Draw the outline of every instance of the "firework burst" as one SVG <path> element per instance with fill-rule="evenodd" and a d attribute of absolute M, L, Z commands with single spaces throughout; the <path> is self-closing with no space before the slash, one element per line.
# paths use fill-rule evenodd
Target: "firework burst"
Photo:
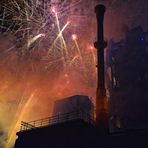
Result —
<path fill-rule="evenodd" d="M 37 114 L 33 113 L 34 117 L 40 117 L 51 114 L 52 110 L 48 110 L 54 100 L 69 95 L 77 93 L 82 94 L 86 92 L 93 97 L 95 92 L 89 91 L 95 88 L 95 78 L 95 51 L 89 48 L 92 44 L 91 36 L 93 36 L 93 29 L 87 30 L 92 18 L 88 18 L 88 11 L 85 13 L 86 4 L 80 0 L 70 1 L 65 0 L 56 2 L 51 0 L 10 0 L 8 4 L 7 0 L 3 2 L 2 12 L 0 16 L 0 26 L 1 36 L 4 37 L 7 42 L 13 44 L 2 46 L 0 52 L 2 53 L 0 56 L 1 60 L 0 65 L 1 70 L 0 74 L 3 78 L 3 82 L 0 86 L 0 96 L 3 101 L 5 97 L 9 101 L 12 96 L 17 102 L 14 106 L 15 109 L 13 113 L 14 115 L 13 121 L 10 125 L 11 129 L 8 129 L 8 139 L 6 147 L 9 147 L 14 139 L 15 133 L 11 131 L 17 131 L 21 120 L 27 120 L 31 118 L 28 112 L 32 112 L 32 110 L 36 105 L 40 108 L 46 108 L 47 104 L 49 105 L 47 110 L 43 109 L 44 111 Z M 34 96 L 34 90 L 38 90 L 38 94 Z M 89 33 L 88 37 L 85 35 Z M 89 11 L 92 11 L 91 7 Z"/>

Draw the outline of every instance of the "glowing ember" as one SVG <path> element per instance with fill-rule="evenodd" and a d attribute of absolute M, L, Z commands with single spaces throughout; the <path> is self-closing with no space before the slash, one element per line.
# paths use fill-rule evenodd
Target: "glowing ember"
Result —
<path fill-rule="evenodd" d="M 53 13 L 57 14 L 56 8 L 54 7 L 52 7 L 51 10 Z"/>
<path fill-rule="evenodd" d="M 77 39 L 77 35 L 75 34 L 73 34 L 72 37 L 73 40 L 76 40 Z"/>
<path fill-rule="evenodd" d="M 88 47 L 92 50 L 95 48 L 92 46 Z"/>

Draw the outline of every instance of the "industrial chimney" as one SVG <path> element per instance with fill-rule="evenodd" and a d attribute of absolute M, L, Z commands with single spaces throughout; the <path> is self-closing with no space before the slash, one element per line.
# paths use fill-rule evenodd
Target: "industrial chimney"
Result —
<path fill-rule="evenodd" d="M 106 94 L 105 83 L 104 66 L 104 48 L 105 48 L 107 44 L 104 40 L 103 23 L 105 10 L 105 6 L 103 5 L 98 5 L 95 7 L 95 11 L 97 19 L 97 40 L 94 44 L 94 45 L 97 50 L 97 78 L 98 78 L 97 82 L 96 99 L 96 125 L 100 132 L 101 131 L 103 133 L 108 133 L 109 129 L 108 122 L 108 115 L 107 106 L 105 104 Z"/>

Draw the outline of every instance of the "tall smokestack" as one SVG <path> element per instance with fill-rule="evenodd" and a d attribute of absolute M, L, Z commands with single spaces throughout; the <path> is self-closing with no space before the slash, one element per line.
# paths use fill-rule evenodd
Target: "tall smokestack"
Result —
<path fill-rule="evenodd" d="M 100 131 L 102 131 L 104 133 L 108 133 L 108 115 L 105 103 L 106 94 L 105 83 L 104 66 L 104 49 L 106 46 L 107 45 L 104 40 L 104 31 L 103 26 L 104 16 L 105 10 L 106 10 L 104 5 L 98 5 L 95 7 L 95 11 L 97 19 L 97 40 L 94 44 L 94 45 L 97 50 L 97 57 L 98 55 L 97 64 L 97 79 L 98 77 L 97 83 L 96 100 L 96 125 Z"/>

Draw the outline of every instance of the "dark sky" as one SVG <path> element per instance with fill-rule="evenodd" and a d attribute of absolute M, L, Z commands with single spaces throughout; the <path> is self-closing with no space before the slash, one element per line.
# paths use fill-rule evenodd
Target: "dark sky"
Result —
<path fill-rule="evenodd" d="M 110 38 L 113 37 L 116 39 L 117 39 L 121 37 L 121 32 L 123 25 L 127 25 L 131 28 L 139 25 L 143 26 L 146 29 L 148 29 L 148 23 L 147 19 L 148 15 L 148 1 L 146 0 L 115 0 L 109 1 L 111 0 L 107 0 L 103 2 L 105 3 L 107 7 L 107 11 L 105 20 L 106 28 L 106 33 Z"/>

